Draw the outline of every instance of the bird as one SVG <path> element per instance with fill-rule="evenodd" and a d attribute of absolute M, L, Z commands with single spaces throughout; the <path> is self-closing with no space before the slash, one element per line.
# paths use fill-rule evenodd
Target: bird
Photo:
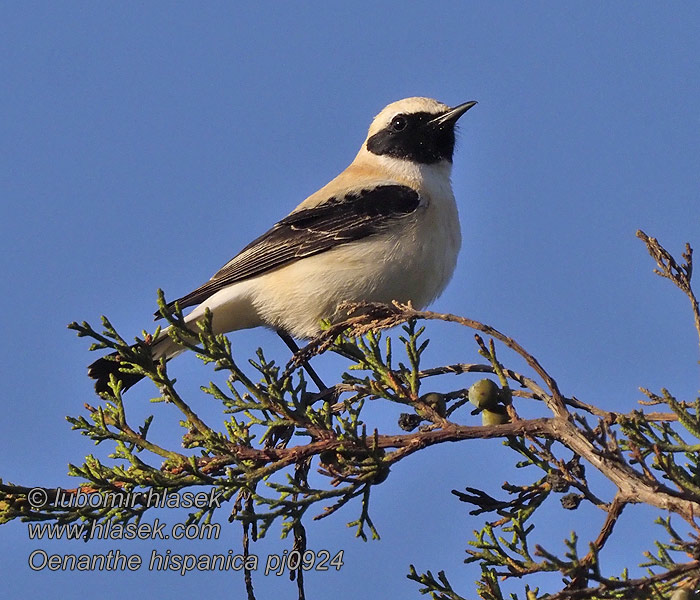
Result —
<path fill-rule="evenodd" d="M 213 332 L 218 334 L 262 326 L 276 330 L 285 340 L 308 339 L 320 333 L 322 320 L 338 321 L 347 316 L 339 306 L 346 302 L 410 303 L 418 309 L 426 307 L 443 292 L 454 272 L 461 243 L 458 209 L 450 182 L 457 121 L 477 103 L 471 100 L 452 107 L 431 98 L 411 97 L 391 103 L 377 114 L 357 155 L 345 170 L 310 196 L 266 232 L 248 244 L 201 286 L 167 305 L 167 310 L 194 308 L 184 318 L 188 327 L 204 317 L 207 309 L 211 312 Z M 123 392 L 143 377 L 121 371 L 116 352 L 92 363 L 87 369 L 98 393 L 108 392 L 111 373 L 121 382 Z M 152 343 L 153 358 L 169 360 L 184 350 L 163 329 Z"/>

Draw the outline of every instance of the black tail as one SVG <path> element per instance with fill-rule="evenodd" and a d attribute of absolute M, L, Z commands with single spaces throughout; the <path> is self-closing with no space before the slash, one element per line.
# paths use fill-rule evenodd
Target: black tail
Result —
<path fill-rule="evenodd" d="M 112 353 L 93 362 L 88 368 L 88 375 L 95 380 L 95 388 L 98 393 L 111 391 L 109 390 L 110 373 L 123 383 L 122 392 L 127 390 L 143 378 L 142 374 L 124 373 L 119 370 L 120 362 L 114 359 L 118 353 Z"/>

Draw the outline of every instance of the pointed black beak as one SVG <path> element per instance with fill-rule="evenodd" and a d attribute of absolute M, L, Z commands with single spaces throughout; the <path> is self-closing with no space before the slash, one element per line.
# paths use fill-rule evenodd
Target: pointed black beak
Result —
<path fill-rule="evenodd" d="M 450 109 L 445 113 L 431 120 L 430 123 L 440 126 L 446 124 L 453 124 L 465 113 L 478 103 L 475 101 L 469 101 Z"/>

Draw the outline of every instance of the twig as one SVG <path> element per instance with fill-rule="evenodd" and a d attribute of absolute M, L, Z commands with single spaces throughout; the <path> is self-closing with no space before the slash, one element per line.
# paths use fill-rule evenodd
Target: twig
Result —
<path fill-rule="evenodd" d="M 693 266 L 692 258 L 693 250 L 687 242 L 682 256 L 685 262 L 679 265 L 670 253 L 655 238 L 647 236 L 641 229 L 636 232 L 637 237 L 644 241 L 648 250 L 658 267 L 654 272 L 660 276 L 670 280 L 687 295 L 691 303 L 697 333 L 700 345 L 700 305 L 691 286 L 691 282 Z"/>

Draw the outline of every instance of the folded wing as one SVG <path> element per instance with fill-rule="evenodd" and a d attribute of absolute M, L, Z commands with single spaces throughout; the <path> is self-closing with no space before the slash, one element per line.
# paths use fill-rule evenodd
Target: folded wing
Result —
<path fill-rule="evenodd" d="M 225 265 L 207 282 L 195 290 L 179 299 L 168 304 L 168 309 L 173 309 L 176 302 L 181 309 L 199 304 L 218 291 L 234 283 L 260 275 L 299 259 L 324 252 L 337 246 L 377 234 L 387 229 L 397 219 L 405 218 L 418 208 L 421 198 L 415 190 L 407 186 L 388 184 L 350 192 L 338 197 L 333 197 L 314 207 L 295 211 L 277 223 L 267 232 L 253 241 Z M 161 316 L 157 311 L 156 318 Z"/>

